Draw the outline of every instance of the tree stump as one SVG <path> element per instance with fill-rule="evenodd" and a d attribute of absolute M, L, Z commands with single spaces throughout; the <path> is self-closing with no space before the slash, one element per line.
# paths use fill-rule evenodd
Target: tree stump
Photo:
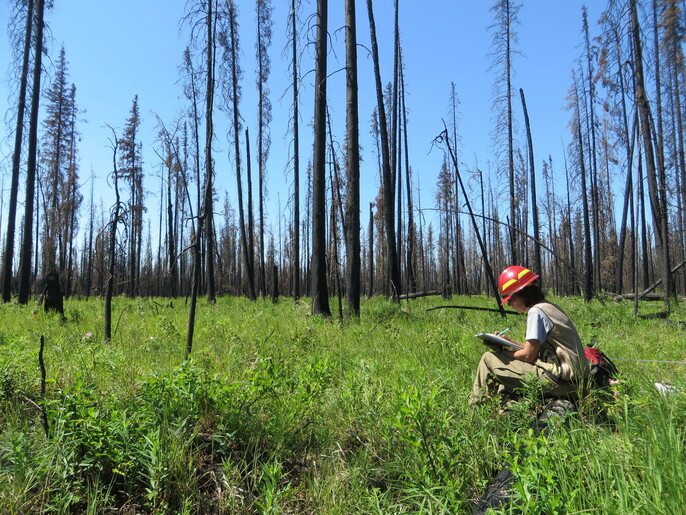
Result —
<path fill-rule="evenodd" d="M 64 316 L 63 297 L 60 285 L 59 276 L 56 272 L 51 272 L 46 276 L 45 285 L 42 297 L 43 297 L 43 306 L 45 312 L 56 312 Z"/>

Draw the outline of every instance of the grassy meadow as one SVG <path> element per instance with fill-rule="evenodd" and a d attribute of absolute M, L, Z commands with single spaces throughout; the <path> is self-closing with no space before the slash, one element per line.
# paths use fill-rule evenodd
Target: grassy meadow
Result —
<path fill-rule="evenodd" d="M 192 359 L 183 361 L 188 310 L 183 300 L 116 298 L 113 304 L 113 341 L 103 342 L 103 302 L 97 299 L 65 301 L 66 320 L 14 304 L 0 305 L 0 514 L 60 513 L 319 514 L 469 513 L 492 479 L 507 461 L 516 475 L 512 501 L 502 513 L 619 513 L 674 514 L 686 507 L 686 364 L 616 361 L 623 376 L 614 393 L 592 395 L 581 403 L 579 413 L 544 437 L 531 431 L 538 399 L 534 387 L 517 407 L 503 416 L 496 402 L 472 409 L 466 403 L 482 346 L 473 335 L 482 330 L 494 331 L 508 327 L 513 338 L 522 340 L 526 317 L 458 309 L 427 310 L 444 304 L 494 307 L 486 297 L 454 297 L 449 301 L 434 297 L 392 304 L 380 298 L 363 301 L 361 319 L 342 320 L 310 316 L 307 302 L 220 298 L 215 305 L 199 303 Z M 595 340 L 610 357 L 686 362 L 686 325 L 634 318 L 631 303 L 554 299 L 570 314 L 586 344 Z M 653 382 L 673 384 L 679 391 L 660 395 Z M 42 336 L 46 382 L 42 383 L 38 356 Z M 686 321 L 686 308 L 679 304 L 670 319 Z M 642 312 L 659 311 L 660 306 L 641 304 Z"/>

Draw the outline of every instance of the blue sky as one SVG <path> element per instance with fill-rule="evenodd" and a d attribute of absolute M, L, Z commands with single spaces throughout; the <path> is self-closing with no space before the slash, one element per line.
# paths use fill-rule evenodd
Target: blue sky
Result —
<path fill-rule="evenodd" d="M 71 81 L 77 86 L 77 103 L 82 110 L 80 161 L 82 182 L 93 172 L 96 177 L 96 204 L 101 196 L 107 209 L 111 193 L 104 179 L 111 169 L 110 131 L 106 125 L 122 129 L 134 96 L 138 95 L 143 124 L 144 168 L 149 177 L 147 203 L 153 212 L 158 201 L 160 162 L 154 152 L 156 114 L 169 125 L 185 105 L 178 70 L 188 38 L 187 27 L 180 25 L 186 2 L 178 0 L 123 0 L 108 2 L 101 0 L 58 0 L 45 17 L 50 29 L 50 59 L 56 60 L 61 44 L 65 47 Z M 485 173 L 496 168 L 492 138 L 494 119 L 492 102 L 495 74 L 489 70 L 492 35 L 488 28 L 493 22 L 490 0 L 405 0 L 400 5 L 400 25 L 405 64 L 411 164 L 420 188 L 423 208 L 434 204 L 436 178 L 444 155 L 430 145 L 448 115 L 450 84 L 455 81 L 459 98 L 460 159 L 465 173 L 479 166 Z M 524 88 L 532 128 L 537 171 L 549 153 L 563 174 L 562 145 L 569 140 L 568 113 L 563 109 L 571 78 L 571 70 L 582 51 L 581 9 L 584 2 L 576 0 L 525 0 L 519 13 L 518 38 L 513 88 Z M 274 232 L 278 234 L 278 212 L 284 210 L 291 188 L 288 129 L 290 105 L 288 58 L 284 55 L 288 1 L 273 1 L 272 73 L 269 82 L 273 111 L 271 154 L 268 163 L 267 207 Z M 359 53 L 363 220 L 378 188 L 376 161 L 368 129 L 375 98 L 366 2 L 357 1 Z M 329 4 L 329 28 L 331 39 L 329 98 L 335 136 L 342 144 L 345 127 L 344 62 L 343 1 Z M 256 111 L 254 54 L 255 26 L 254 2 L 237 1 L 240 17 L 243 78 L 242 114 L 254 140 Z M 313 65 L 311 48 L 302 52 L 303 82 L 301 102 L 301 147 L 303 172 L 311 153 L 310 123 L 313 104 Z M 392 80 L 392 0 L 375 0 L 375 11 L 384 83 Z M 235 209 L 235 179 L 229 158 L 222 113 L 218 113 L 216 152 L 218 181 L 222 203 L 225 189 Z M 6 36 L 0 43 L 0 111 L 7 120 L 8 43 Z M 0 174 L 5 177 L 3 187 L 7 190 L 11 136 L 5 123 L 0 129 Z M 588 6 L 592 35 L 605 2 L 593 1 Z M 316 8 L 315 0 L 302 2 L 301 19 L 306 25 Z M 0 2 L 0 20 L 5 24 L 9 14 L 9 1 Z M 514 105 L 516 118 L 523 119 L 518 95 Z M 519 141 L 523 145 L 525 137 L 520 130 Z"/>

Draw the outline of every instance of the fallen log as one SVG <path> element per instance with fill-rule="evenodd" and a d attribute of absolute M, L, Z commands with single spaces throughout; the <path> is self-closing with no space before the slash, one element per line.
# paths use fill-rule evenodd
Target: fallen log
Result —
<path fill-rule="evenodd" d="M 671 313 L 670 311 L 660 311 L 662 312 L 651 313 L 647 314 L 637 315 L 637 318 L 644 319 L 664 319 L 668 318 Z"/>
<path fill-rule="evenodd" d="M 432 296 L 441 295 L 442 293 L 438 291 L 426 291 L 424 292 L 420 292 L 404 294 L 400 295 L 399 298 L 401 300 L 411 299 L 423 297 L 428 296 Z"/>
<path fill-rule="evenodd" d="M 459 309 L 472 310 L 494 312 L 499 313 L 503 312 L 506 314 L 511 314 L 515 315 L 519 313 L 511 310 L 506 310 L 502 311 L 498 309 L 492 308 L 479 307 L 471 306 L 447 305 L 445 306 L 438 306 L 431 308 L 427 309 L 427 312 L 439 309 Z"/>
<path fill-rule="evenodd" d="M 639 294 L 639 300 L 652 301 L 660 301 L 664 300 L 664 295 L 654 293 L 644 294 Z M 637 293 L 627 293 L 625 294 L 614 294 L 613 297 L 615 301 L 630 300 L 635 300 Z"/>
<path fill-rule="evenodd" d="M 661 278 L 654 283 L 645 290 L 639 295 L 639 300 L 643 298 L 656 288 L 663 282 Z M 686 265 L 686 260 L 684 260 L 676 266 L 671 270 L 671 274 L 675 274 L 678 270 Z"/>

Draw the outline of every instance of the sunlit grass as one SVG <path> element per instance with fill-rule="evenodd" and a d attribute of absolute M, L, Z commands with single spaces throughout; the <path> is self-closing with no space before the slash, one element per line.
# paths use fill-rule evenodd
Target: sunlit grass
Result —
<path fill-rule="evenodd" d="M 622 376 L 617 396 L 601 418 L 592 416 L 604 400 L 582 406 L 582 415 L 544 438 L 528 433 L 534 415 L 523 410 L 502 418 L 495 403 L 470 410 L 466 401 L 482 348 L 474 333 L 509 328 L 515 338 L 524 335 L 525 317 L 458 309 L 427 310 L 447 303 L 436 296 L 393 305 L 380 297 L 363 301 L 361 319 L 311 317 L 307 302 L 220 298 L 214 306 L 200 301 L 191 361 L 184 362 L 188 311 L 184 299 L 114 299 L 113 339 L 104 343 L 102 303 L 96 299 L 65 301 L 67 321 L 13 304 L 0 305 L 0 513 L 78 512 L 97 513 L 125 505 L 136 512 L 175 513 L 456 513 L 467 512 L 506 460 L 516 461 L 515 505 L 534 513 L 594 511 L 601 497 L 609 512 L 674 513 L 684 504 L 684 427 L 686 408 L 684 364 L 617 360 Z M 553 298 L 572 316 L 585 343 L 595 342 L 611 357 L 663 361 L 686 361 L 683 325 L 634 318 L 632 304 Z M 38 353 L 41 336 L 45 336 L 46 396 L 41 398 Z M 482 297 L 454 297 L 449 304 L 495 307 L 493 301 Z M 653 382 L 670 383 L 681 390 L 665 397 L 656 392 Z M 41 409 L 47 412 L 50 430 L 46 437 L 41 421 Z M 686 320 L 685 309 L 678 305 L 671 320 Z"/>

